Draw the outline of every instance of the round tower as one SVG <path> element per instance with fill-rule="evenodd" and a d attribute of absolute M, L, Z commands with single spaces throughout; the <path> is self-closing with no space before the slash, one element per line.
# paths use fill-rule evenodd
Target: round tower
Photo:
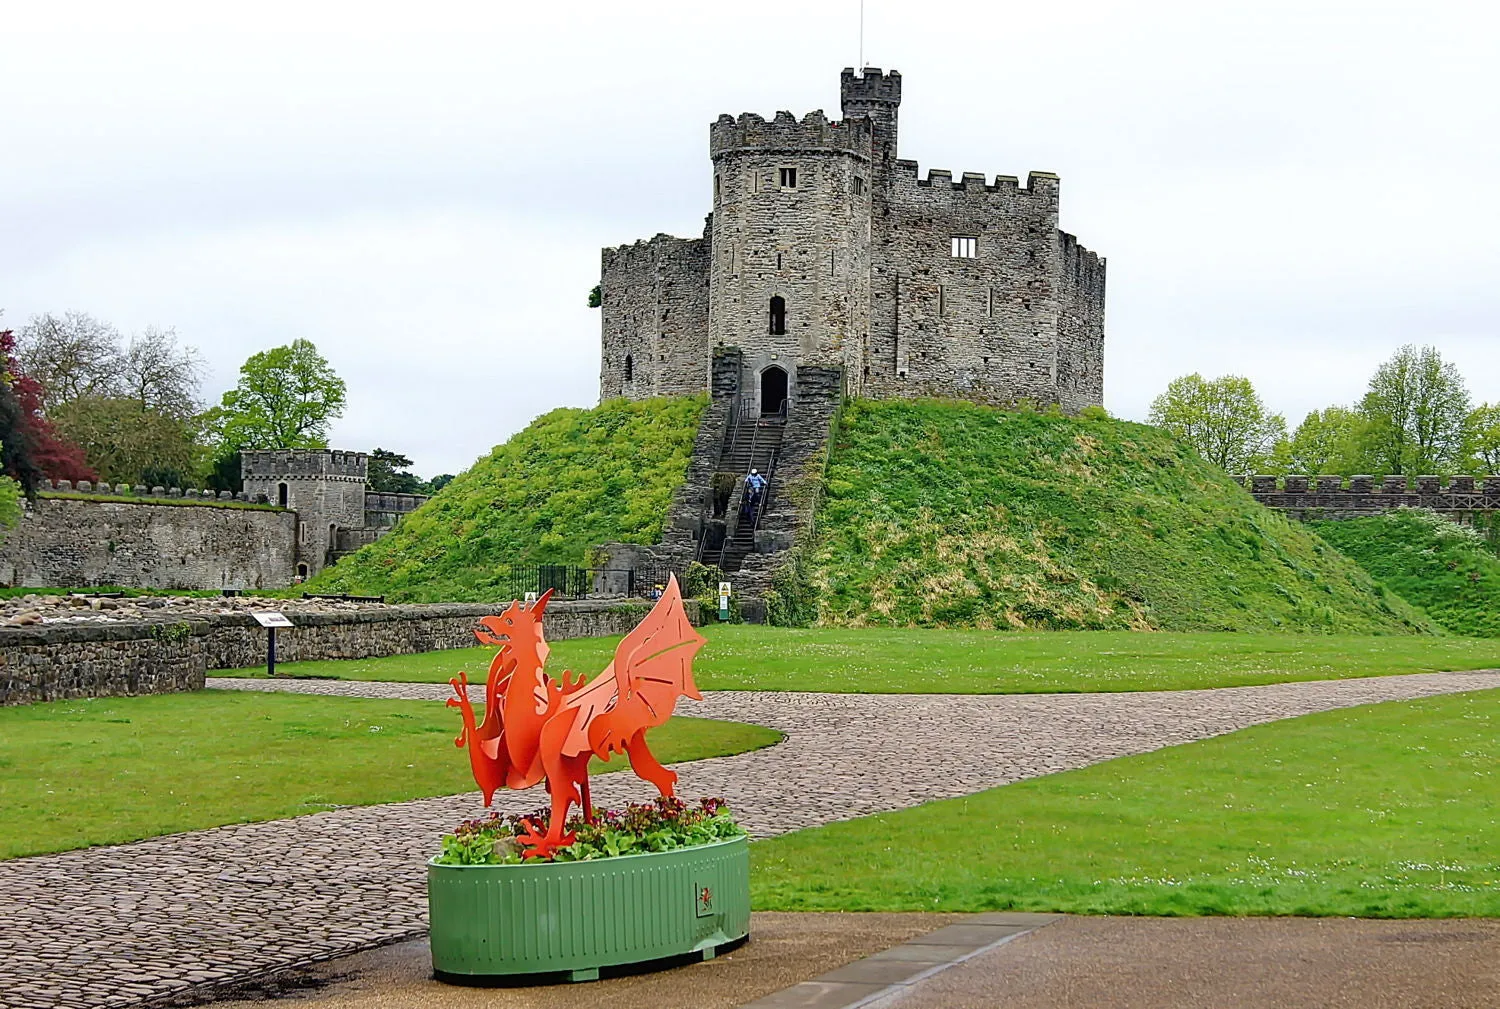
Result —
<path fill-rule="evenodd" d="M 862 116 L 835 123 L 818 110 L 799 120 L 783 111 L 770 122 L 757 115 L 723 116 L 711 126 L 714 208 L 712 220 L 709 296 L 710 345 L 741 348 L 745 367 L 740 388 L 761 412 L 776 412 L 787 397 L 795 399 L 797 365 L 840 365 L 851 378 L 858 374 L 868 331 L 873 133 L 870 121 Z"/>

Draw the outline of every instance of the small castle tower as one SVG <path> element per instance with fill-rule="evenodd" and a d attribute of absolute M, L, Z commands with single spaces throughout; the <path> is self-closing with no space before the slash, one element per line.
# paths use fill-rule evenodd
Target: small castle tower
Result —
<path fill-rule="evenodd" d="M 302 578 L 311 577 L 329 563 L 341 529 L 359 529 L 365 526 L 367 454 L 326 450 L 248 450 L 241 453 L 241 473 L 244 491 L 253 500 L 263 496 L 268 502 L 296 511 L 299 519 L 296 574 Z"/>

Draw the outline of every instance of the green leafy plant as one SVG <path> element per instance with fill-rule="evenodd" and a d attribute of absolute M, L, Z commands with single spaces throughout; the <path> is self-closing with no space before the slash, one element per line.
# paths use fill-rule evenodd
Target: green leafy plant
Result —
<path fill-rule="evenodd" d="M 585 861 L 670 850 L 712 843 L 745 835 L 724 799 L 703 798 L 694 806 L 675 798 L 658 797 L 652 804 L 631 804 L 620 810 L 597 810 L 591 823 L 578 814 L 568 821 L 567 830 L 575 835 L 575 841 L 545 861 Z M 516 864 L 523 860 L 519 838 L 528 822 L 538 831 L 547 831 L 551 811 L 543 809 L 527 814 L 502 816 L 495 812 L 486 818 L 465 821 L 442 839 L 437 863 L 453 865 L 483 865 Z"/>

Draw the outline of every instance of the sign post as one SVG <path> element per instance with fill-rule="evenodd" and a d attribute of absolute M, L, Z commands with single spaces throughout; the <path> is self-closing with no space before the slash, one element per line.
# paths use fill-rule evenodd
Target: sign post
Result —
<path fill-rule="evenodd" d="M 730 618 L 729 601 L 731 594 L 731 582 L 724 581 L 718 584 L 719 608 L 719 617 L 722 622 L 727 622 Z"/>
<path fill-rule="evenodd" d="M 294 626 L 286 616 L 279 612 L 259 612 L 251 614 L 257 623 L 268 630 L 267 661 L 267 674 L 270 678 L 275 676 L 276 643 L 276 629 L 280 627 L 290 627 Z"/>

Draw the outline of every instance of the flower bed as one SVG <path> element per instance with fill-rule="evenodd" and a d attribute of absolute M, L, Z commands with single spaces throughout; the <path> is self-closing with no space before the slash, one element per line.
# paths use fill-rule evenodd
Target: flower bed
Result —
<path fill-rule="evenodd" d="M 659 797 L 649 804 L 629 804 L 624 810 L 596 810 L 591 823 L 580 814 L 570 818 L 565 828 L 576 840 L 547 858 L 534 858 L 527 861 L 583 861 L 672 850 L 736 838 L 746 833 L 736 822 L 725 800 L 705 797 L 694 807 L 677 798 Z M 501 815 L 493 812 L 486 818 L 463 821 L 453 833 L 443 836 L 441 852 L 432 862 L 443 865 L 485 865 L 520 864 L 523 860 L 519 838 L 524 835 L 527 822 L 540 832 L 548 831 L 551 811 L 545 808 L 526 814 Z"/>
<path fill-rule="evenodd" d="M 537 829 L 546 828 L 546 813 L 468 821 L 443 839 L 443 852 L 429 862 L 430 938 L 435 977 L 448 982 L 485 985 L 521 975 L 586 980 L 598 978 L 600 968 L 678 958 L 707 959 L 747 938 L 749 923 L 749 840 L 721 800 L 703 800 L 694 807 L 669 797 L 648 805 L 632 805 L 621 811 L 597 811 L 592 824 L 577 816 L 566 825 L 576 838 L 549 858 L 522 858 L 517 837 L 524 834 L 524 820 Z"/>

